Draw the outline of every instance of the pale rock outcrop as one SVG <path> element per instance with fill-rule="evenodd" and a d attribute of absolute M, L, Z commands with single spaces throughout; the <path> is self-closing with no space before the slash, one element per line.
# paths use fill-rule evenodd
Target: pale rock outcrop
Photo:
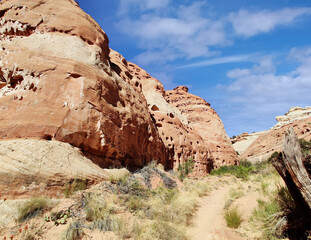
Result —
<path fill-rule="evenodd" d="M 267 133 L 267 131 L 264 131 L 260 132 L 256 132 L 251 134 L 245 133 L 243 133 L 239 135 L 234 139 L 232 139 L 233 146 L 235 150 L 239 155 L 243 153 L 257 138 L 266 133 Z"/>
<path fill-rule="evenodd" d="M 304 108 L 300 107 L 294 107 L 290 108 L 288 112 L 281 116 L 277 116 L 276 119 L 278 122 L 277 124 L 273 126 L 273 129 L 276 129 L 288 124 L 295 121 L 300 120 L 311 117 L 311 107 L 308 107 L 308 106 Z"/>
<path fill-rule="evenodd" d="M 1 33 L 0 46 L 0 139 L 29 138 L 38 138 L 53 139 L 69 143 L 80 148 L 84 151 L 101 157 L 103 162 L 112 160 L 117 165 L 140 167 L 153 159 L 165 163 L 165 147 L 160 138 L 149 112 L 146 99 L 129 84 L 119 77 L 111 67 L 109 55 L 108 38 L 97 23 L 88 15 L 81 10 L 76 2 L 72 0 L 5 0 L 0 3 L 0 29 Z"/>
<path fill-rule="evenodd" d="M 89 159 L 82 155 L 79 149 L 73 147 L 67 143 L 52 141 L 29 139 L 12 140 L 0 141 L 0 192 L 3 197 L 23 195 L 25 197 L 30 191 L 33 196 L 39 191 L 41 195 L 44 192 L 61 192 L 62 187 L 71 179 L 88 179 L 91 181 L 98 181 L 108 179 L 110 175 L 108 170 L 104 170 L 95 164 Z"/>
<path fill-rule="evenodd" d="M 211 152 L 213 159 L 213 165 L 217 168 L 221 166 L 228 165 L 233 165 L 238 163 L 237 159 L 238 159 L 237 155 L 227 134 L 224 128 L 224 126 L 220 118 L 213 108 L 203 99 L 199 97 L 188 92 L 188 88 L 184 86 L 180 86 L 171 91 L 166 91 L 165 96 L 166 100 L 173 106 L 179 110 L 183 115 L 187 117 L 188 121 L 188 126 L 199 134 L 203 140 L 203 144 L 202 142 L 201 145 L 205 145 Z"/>

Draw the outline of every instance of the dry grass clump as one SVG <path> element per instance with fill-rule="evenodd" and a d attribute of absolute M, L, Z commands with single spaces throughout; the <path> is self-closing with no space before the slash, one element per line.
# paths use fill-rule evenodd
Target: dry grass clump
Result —
<path fill-rule="evenodd" d="M 65 188 L 63 192 L 65 196 L 66 197 L 67 197 L 71 196 L 74 192 L 82 190 L 85 190 L 87 187 L 87 180 L 78 178 L 74 179 L 72 179 L 72 180 L 65 184 Z"/>
<path fill-rule="evenodd" d="M 296 208 L 294 201 L 286 187 L 278 187 L 276 191 L 272 193 L 268 201 L 258 200 L 258 207 L 254 211 L 251 219 L 252 223 L 262 230 L 262 239 L 278 239 L 283 237 L 287 235 L 288 221 L 291 216 L 295 215 Z"/>
<path fill-rule="evenodd" d="M 112 202 L 108 203 L 105 198 L 104 196 L 100 195 L 90 194 L 86 194 L 84 201 L 84 208 L 86 213 L 86 217 L 87 221 L 95 221 L 105 219 L 110 217 L 108 216 L 114 215 L 116 211 L 116 207 Z"/>
<path fill-rule="evenodd" d="M 148 201 L 149 209 L 146 213 L 145 217 L 149 217 L 149 218 L 154 220 L 170 222 L 175 224 L 186 225 L 193 213 L 196 205 L 197 199 L 197 194 L 188 192 L 184 192 L 172 191 L 168 189 L 163 189 L 158 191 L 156 195 L 155 195 Z"/>
<path fill-rule="evenodd" d="M 184 228 L 179 227 L 165 221 L 160 221 L 158 220 L 153 222 L 153 223 L 149 225 L 144 227 L 141 232 L 137 239 L 140 240 L 151 240 L 149 239 L 158 240 L 185 240 L 187 239 Z"/>
<path fill-rule="evenodd" d="M 236 200 L 244 196 L 245 194 L 243 190 L 244 189 L 239 188 L 235 189 L 236 188 L 231 188 L 229 192 L 229 197 L 225 204 L 224 209 L 229 209 L 230 207 L 234 202 Z"/>
<path fill-rule="evenodd" d="M 225 219 L 228 227 L 233 228 L 235 229 L 239 227 L 242 222 L 242 219 L 241 214 L 238 209 L 239 208 L 235 207 L 230 209 L 225 212 Z"/>
<path fill-rule="evenodd" d="M 84 235 L 83 226 L 80 222 L 73 222 L 73 224 L 72 222 L 64 233 L 63 232 L 62 239 L 65 240 L 77 240 L 81 239 Z"/>
<path fill-rule="evenodd" d="M 207 195 L 211 192 L 211 188 L 210 184 L 206 179 L 200 180 L 193 180 L 185 178 L 183 182 L 185 187 L 185 190 L 188 191 L 192 192 L 197 193 L 199 197 L 202 197 Z"/>
<path fill-rule="evenodd" d="M 23 222 L 43 213 L 45 211 L 49 209 L 50 208 L 48 200 L 44 198 L 40 197 L 38 198 L 33 198 L 28 201 L 22 206 L 18 209 L 18 219 L 16 219 L 20 222 Z"/>

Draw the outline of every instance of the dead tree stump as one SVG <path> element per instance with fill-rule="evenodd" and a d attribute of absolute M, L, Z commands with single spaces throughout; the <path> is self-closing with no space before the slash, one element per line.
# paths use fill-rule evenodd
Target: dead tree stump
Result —
<path fill-rule="evenodd" d="M 273 164 L 276 169 L 285 182 L 289 191 L 291 194 L 296 204 L 296 208 L 303 212 L 308 216 L 311 216 L 311 180 L 303 163 L 301 150 L 299 142 L 292 127 L 285 134 L 285 141 L 283 147 L 283 155 L 278 158 L 274 159 Z"/>

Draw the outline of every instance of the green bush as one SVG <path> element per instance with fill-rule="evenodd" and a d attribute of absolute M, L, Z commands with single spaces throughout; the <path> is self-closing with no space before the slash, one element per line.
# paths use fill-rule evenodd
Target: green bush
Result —
<path fill-rule="evenodd" d="M 190 174 L 193 170 L 195 162 L 194 161 L 192 156 L 191 158 L 187 159 L 188 160 L 184 163 L 179 164 L 178 169 L 179 174 L 179 178 L 181 181 Z"/>
<path fill-rule="evenodd" d="M 225 219 L 228 227 L 233 228 L 235 229 L 239 227 L 242 222 L 242 218 L 240 212 L 239 212 L 237 207 L 230 209 L 225 212 Z"/>
<path fill-rule="evenodd" d="M 241 161 L 239 166 L 234 165 L 228 166 L 223 166 L 218 169 L 215 169 L 211 171 L 211 175 L 223 175 L 230 174 L 235 176 L 244 180 L 246 180 L 249 178 L 249 174 L 253 172 L 254 172 L 255 169 L 251 162 L 244 160 L 245 161 Z"/>
<path fill-rule="evenodd" d="M 28 201 L 22 206 L 19 208 L 18 213 L 18 221 L 21 222 L 32 218 L 42 213 L 46 210 L 50 208 L 48 202 L 45 198 L 33 198 Z"/>
<path fill-rule="evenodd" d="M 256 227 L 261 230 L 263 231 L 263 238 L 266 239 L 272 239 L 282 235 L 282 227 L 284 224 L 284 219 L 285 221 L 284 215 L 280 206 L 276 200 L 277 199 L 273 198 L 268 201 L 258 200 L 258 207 L 253 211 L 251 220 Z"/>
<path fill-rule="evenodd" d="M 268 161 L 270 163 L 275 159 L 279 157 L 281 153 L 275 151 L 269 158 Z"/>

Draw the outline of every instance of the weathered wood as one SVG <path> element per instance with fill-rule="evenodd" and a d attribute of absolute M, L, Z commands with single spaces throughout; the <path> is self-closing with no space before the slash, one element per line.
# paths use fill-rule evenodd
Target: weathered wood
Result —
<path fill-rule="evenodd" d="M 283 147 L 283 156 L 273 160 L 273 164 L 276 169 L 285 182 L 296 204 L 296 207 L 303 211 L 307 214 L 311 214 L 311 180 L 303 164 L 301 150 L 299 142 L 292 127 L 285 134 L 285 141 Z"/>

